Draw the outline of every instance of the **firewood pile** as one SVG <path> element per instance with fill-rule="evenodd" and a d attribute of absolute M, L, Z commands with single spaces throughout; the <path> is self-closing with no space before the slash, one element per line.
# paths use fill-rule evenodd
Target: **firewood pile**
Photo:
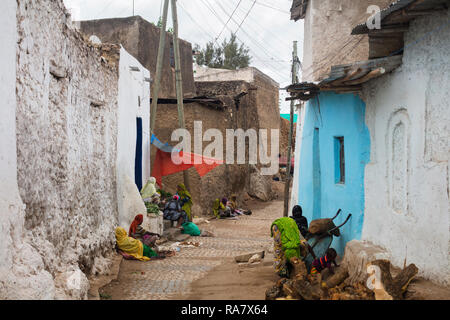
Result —
<path fill-rule="evenodd" d="M 312 275 L 308 274 L 307 269 L 303 261 L 297 258 L 292 258 L 291 261 L 293 268 L 292 274 L 290 279 L 281 279 L 275 285 L 266 291 L 266 300 L 402 300 L 410 281 L 416 276 L 418 270 L 416 266 L 412 264 L 402 270 L 397 276 L 393 277 L 391 273 L 391 263 L 387 260 L 376 260 L 368 264 L 368 270 L 373 270 L 373 274 L 368 274 L 369 277 L 367 283 L 350 283 L 349 275 L 346 266 L 339 267 L 334 274 L 322 279 L 322 274 Z"/>

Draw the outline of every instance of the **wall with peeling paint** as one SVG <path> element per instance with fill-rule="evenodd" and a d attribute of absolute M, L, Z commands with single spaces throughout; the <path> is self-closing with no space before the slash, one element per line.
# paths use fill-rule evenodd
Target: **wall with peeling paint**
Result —
<path fill-rule="evenodd" d="M 402 66 L 393 72 L 369 83 L 364 88 L 364 99 L 367 103 L 366 114 L 366 122 L 371 134 L 371 161 L 366 167 L 365 194 L 365 216 L 363 232 L 363 239 L 369 240 L 388 249 L 392 256 L 392 262 L 398 266 L 403 266 L 404 259 L 409 263 L 415 263 L 419 269 L 419 274 L 434 281 L 450 285 L 450 265 L 449 261 L 450 243 L 449 186 L 450 96 L 450 27 L 449 22 L 450 12 L 445 12 L 413 20 L 405 37 L 405 48 Z"/>

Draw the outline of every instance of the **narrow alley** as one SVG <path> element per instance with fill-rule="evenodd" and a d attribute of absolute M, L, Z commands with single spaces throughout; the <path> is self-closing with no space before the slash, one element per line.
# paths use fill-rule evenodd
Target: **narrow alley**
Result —
<path fill-rule="evenodd" d="M 183 248 L 172 257 L 143 263 L 139 261 L 122 260 L 118 278 L 100 290 L 101 299 L 126 300 L 144 300 L 177 299 L 187 300 L 218 299 L 222 300 L 235 299 L 253 299 L 264 300 L 266 291 L 277 279 L 277 275 L 273 271 L 273 260 L 270 252 L 273 252 L 273 241 L 270 236 L 270 226 L 272 222 L 283 214 L 283 201 L 277 201 L 267 203 L 252 201 L 253 212 L 252 216 L 242 216 L 237 220 L 212 220 L 210 224 L 203 224 L 199 227 L 212 232 L 216 235 L 212 238 L 196 237 L 191 237 L 188 242 L 201 242 L 200 248 Z M 262 262 L 254 264 L 250 266 L 237 264 L 233 258 L 238 255 L 265 250 L 266 255 Z"/>

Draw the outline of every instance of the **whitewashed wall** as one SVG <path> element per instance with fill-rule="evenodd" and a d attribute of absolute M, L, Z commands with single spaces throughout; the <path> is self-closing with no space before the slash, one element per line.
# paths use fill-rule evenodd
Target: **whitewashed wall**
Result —
<path fill-rule="evenodd" d="M 128 228 L 136 214 L 141 214 L 145 212 L 145 207 L 139 195 L 139 191 L 134 183 L 135 171 L 136 137 L 137 138 L 136 118 L 142 118 L 143 124 L 143 144 L 142 161 L 143 165 L 142 176 L 143 186 L 150 177 L 150 90 L 150 83 L 145 80 L 150 78 L 150 73 L 132 56 L 122 47 L 120 53 L 119 76 L 118 119 L 117 160 L 117 176 L 118 186 L 117 191 L 118 201 L 119 223 L 122 226 Z M 138 68 L 140 71 L 134 71 L 130 68 Z"/>
<path fill-rule="evenodd" d="M 295 161 L 294 168 L 293 181 L 290 200 L 289 213 L 291 216 L 292 212 L 292 208 L 296 205 L 302 205 L 298 202 L 299 192 L 299 188 L 300 166 L 300 158 L 301 150 L 303 135 L 303 127 L 305 115 L 305 105 L 301 104 L 297 110 L 298 119 L 297 121 L 296 136 L 295 155 L 294 153 Z"/>
<path fill-rule="evenodd" d="M 408 263 L 415 263 L 418 267 L 421 275 L 440 283 L 450 284 L 449 243 L 450 239 L 449 206 L 450 78 L 450 27 L 448 23 L 450 16 L 448 12 L 418 19 L 412 22 L 405 39 L 406 46 L 402 66 L 391 74 L 369 83 L 364 89 L 364 99 L 367 103 L 366 114 L 366 122 L 371 134 L 371 162 L 366 166 L 365 191 L 365 214 L 363 232 L 363 239 L 369 240 L 388 249 L 391 253 L 393 263 L 402 267 L 405 257 Z"/>

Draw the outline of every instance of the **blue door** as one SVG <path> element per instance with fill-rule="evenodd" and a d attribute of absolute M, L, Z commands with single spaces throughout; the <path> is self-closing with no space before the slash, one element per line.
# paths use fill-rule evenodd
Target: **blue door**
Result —
<path fill-rule="evenodd" d="M 137 126 L 136 152 L 135 163 L 135 182 L 137 186 L 139 191 L 142 190 L 143 186 L 142 177 L 142 166 L 143 144 L 143 125 L 142 118 L 137 118 L 136 124 Z"/>

